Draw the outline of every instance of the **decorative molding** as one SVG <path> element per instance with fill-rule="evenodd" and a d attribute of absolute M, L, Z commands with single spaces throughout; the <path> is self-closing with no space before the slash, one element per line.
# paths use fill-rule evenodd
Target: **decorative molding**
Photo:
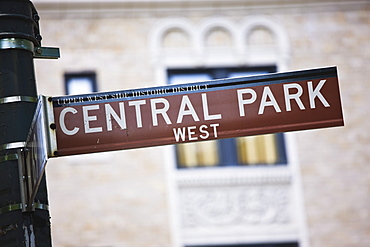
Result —
<path fill-rule="evenodd" d="M 277 64 L 280 70 L 285 70 L 290 58 L 290 44 L 288 36 L 283 27 L 277 20 L 270 16 L 259 15 L 257 16 L 251 16 L 239 22 L 233 21 L 230 18 L 221 16 L 209 18 L 205 18 L 198 23 L 193 23 L 190 19 L 182 18 L 168 18 L 160 19 L 153 27 L 149 35 L 150 47 L 154 64 L 160 64 L 167 67 L 185 67 L 226 65 L 271 64 Z M 167 33 L 175 29 L 185 32 L 190 40 L 190 47 L 185 50 L 181 48 L 167 49 L 161 45 Z M 250 46 L 247 43 L 248 36 L 256 29 L 261 27 L 271 31 L 277 43 L 272 46 L 262 46 L 258 45 Z M 218 47 L 207 49 L 206 44 L 207 37 L 211 32 L 217 28 L 224 30 L 229 34 L 232 44 L 226 50 L 222 47 Z"/>
<path fill-rule="evenodd" d="M 242 35 L 240 36 L 245 38 L 249 36 L 255 28 L 262 27 L 267 29 L 272 32 L 276 40 L 277 44 L 278 52 L 277 56 L 281 59 L 289 59 L 290 55 L 290 43 L 288 35 L 282 25 L 280 25 L 277 21 L 272 18 L 264 16 L 250 16 L 245 19 L 241 25 Z M 248 50 L 243 52 L 248 53 Z"/>
<path fill-rule="evenodd" d="M 154 56 L 157 57 L 163 52 L 162 46 L 162 42 L 166 34 L 172 30 L 177 29 L 187 34 L 190 39 L 190 43 L 192 50 L 197 51 L 202 48 L 199 45 L 198 36 L 197 38 L 196 28 L 190 23 L 188 19 L 184 18 L 168 18 L 161 20 L 155 24 L 155 28 L 153 28 L 149 36 L 150 48 L 151 51 Z"/>
<path fill-rule="evenodd" d="M 292 221 L 289 211 L 289 206 L 292 202 L 290 192 L 292 184 L 292 176 L 289 167 L 270 167 L 265 168 L 215 169 L 198 169 L 198 171 L 190 170 L 179 171 L 177 178 L 179 189 L 179 205 L 182 216 L 183 228 L 204 227 L 209 227 L 229 225 L 278 224 L 287 224 Z"/>
<path fill-rule="evenodd" d="M 292 220 L 289 211 L 289 206 L 291 202 L 289 191 L 289 185 L 274 185 L 272 186 L 264 185 L 256 186 L 223 187 L 225 186 L 190 189 L 189 188 L 180 190 L 180 203 L 183 228 L 211 227 L 220 226 L 224 227 L 229 226 L 242 225 L 246 226 L 251 225 L 271 225 L 275 224 L 282 225 L 289 224 Z"/>
<path fill-rule="evenodd" d="M 193 174 L 192 172 L 185 174 L 180 170 L 177 179 L 179 188 L 200 187 L 229 186 L 248 185 L 269 185 L 290 184 L 292 178 L 291 174 L 287 168 L 285 171 L 274 171 L 274 167 L 269 167 L 264 169 L 259 172 L 253 171 L 253 168 L 241 168 L 246 171 L 241 171 L 238 169 L 233 172 L 232 170 L 225 172 L 225 170 L 221 168 L 213 172 L 208 170 L 195 172 Z"/>

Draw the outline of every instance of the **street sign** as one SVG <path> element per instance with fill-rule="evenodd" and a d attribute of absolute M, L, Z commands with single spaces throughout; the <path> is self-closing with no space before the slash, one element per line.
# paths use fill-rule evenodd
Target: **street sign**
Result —
<path fill-rule="evenodd" d="M 186 84 L 102 93 L 59 97 L 52 97 L 53 108 L 56 130 L 57 151 L 53 155 L 61 156 L 163 145 L 262 134 L 339 126 L 344 125 L 336 66 L 310 70 L 225 79 Z"/>
<path fill-rule="evenodd" d="M 36 109 L 26 143 L 25 151 L 24 155 L 26 167 L 27 183 L 27 192 L 28 204 L 33 203 L 33 200 L 36 194 L 43 175 L 48 158 L 48 141 L 47 130 L 45 124 L 46 118 L 45 120 L 44 96 L 39 96 L 37 105 Z"/>

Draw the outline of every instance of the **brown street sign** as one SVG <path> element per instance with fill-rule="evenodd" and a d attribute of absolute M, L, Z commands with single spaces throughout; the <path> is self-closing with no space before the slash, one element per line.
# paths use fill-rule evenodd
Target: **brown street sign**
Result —
<path fill-rule="evenodd" d="M 154 146 L 225 138 L 339 126 L 344 126 L 337 72 L 336 66 L 318 69 L 225 79 L 195 83 L 93 94 L 58 97 L 51 98 L 52 102 L 56 129 L 56 149 L 55 156 L 61 156 Z"/>

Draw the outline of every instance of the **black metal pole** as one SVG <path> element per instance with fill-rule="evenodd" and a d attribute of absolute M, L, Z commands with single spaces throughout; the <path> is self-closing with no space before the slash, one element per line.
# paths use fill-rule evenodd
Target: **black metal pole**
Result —
<path fill-rule="evenodd" d="M 41 37 L 39 33 L 38 22 L 39 18 L 33 4 L 26 0 L 0 0 L 0 246 L 51 246 L 50 221 L 46 183 L 44 176 L 35 199 L 39 207 L 32 211 L 26 211 L 22 194 L 23 178 L 19 168 L 20 152 L 24 147 L 31 124 L 37 101 L 37 94 L 33 58 L 35 47 L 40 47 Z"/>

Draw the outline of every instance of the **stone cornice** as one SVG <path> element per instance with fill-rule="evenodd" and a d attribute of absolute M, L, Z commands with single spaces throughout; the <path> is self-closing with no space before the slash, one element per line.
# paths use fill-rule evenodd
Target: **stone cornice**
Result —
<path fill-rule="evenodd" d="M 310 8 L 323 9 L 351 8 L 362 9 L 370 9 L 370 2 L 366 0 L 309 0 L 262 0 L 258 1 L 252 0 L 185 0 L 117 0 L 109 0 L 105 1 L 101 0 L 32 0 L 40 14 L 49 18 L 58 18 L 62 17 L 77 18 L 118 17 L 136 14 L 153 12 L 157 13 L 178 14 L 178 13 L 203 10 L 236 10 L 240 11 L 245 10 L 265 10 L 304 9 Z"/>

